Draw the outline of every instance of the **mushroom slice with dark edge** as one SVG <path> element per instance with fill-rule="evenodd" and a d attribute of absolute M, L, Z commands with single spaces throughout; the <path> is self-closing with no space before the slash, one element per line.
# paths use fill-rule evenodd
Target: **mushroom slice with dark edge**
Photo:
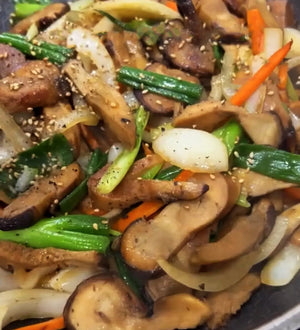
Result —
<path fill-rule="evenodd" d="M 90 278 L 82 282 L 73 293 L 68 300 L 64 310 L 64 316 L 66 327 L 71 330 L 102 329 L 127 330 L 138 329 L 149 330 L 153 329 L 158 330 L 168 330 L 194 328 L 199 325 L 204 323 L 211 315 L 209 307 L 203 302 L 189 294 L 182 294 L 174 295 L 162 298 L 154 303 L 153 314 L 147 318 L 147 308 L 122 280 L 111 274 L 101 274 Z"/>
<path fill-rule="evenodd" d="M 72 82 L 78 89 L 85 98 L 87 103 L 91 106 L 96 113 L 99 114 L 112 133 L 116 136 L 117 139 L 125 145 L 130 148 L 134 147 L 135 143 L 136 135 L 135 123 L 133 114 L 122 96 L 117 90 L 117 89 L 102 82 L 101 79 L 92 76 L 85 71 L 80 62 L 71 59 L 64 67 L 64 72 L 68 75 Z"/>
<path fill-rule="evenodd" d="M 190 262 L 197 265 L 203 265 L 228 261 L 243 255 L 256 248 L 261 241 L 267 236 L 274 223 L 276 215 L 272 203 L 267 199 L 263 199 L 253 207 L 252 213 L 248 216 L 243 216 L 236 219 L 233 222 L 231 229 L 225 235 L 215 242 L 205 244 L 196 248 L 191 255 Z"/>
<path fill-rule="evenodd" d="M 163 163 L 163 161 L 161 157 L 157 155 L 150 155 L 137 161 L 136 161 L 121 183 L 109 194 L 102 194 L 98 192 L 97 185 L 102 176 L 106 171 L 109 165 L 105 166 L 92 176 L 90 178 L 88 182 L 89 194 L 93 202 L 94 207 L 97 207 L 103 210 L 108 211 L 114 208 L 126 208 L 141 201 L 146 201 L 161 200 L 165 202 L 174 201 L 180 199 L 186 200 L 195 199 L 199 197 L 206 192 L 207 188 L 206 184 L 197 184 L 190 182 L 183 182 L 179 184 L 173 181 L 142 179 L 141 177 L 145 172 L 153 167 Z"/>
<path fill-rule="evenodd" d="M 250 273 L 238 282 L 229 288 L 223 291 L 214 293 L 209 293 L 206 299 L 206 301 L 212 310 L 212 316 L 207 322 L 209 329 L 218 329 L 223 326 L 232 315 L 237 313 L 241 308 L 241 306 L 249 300 L 252 294 L 252 292 L 260 286 L 260 279 L 258 275 Z"/>
<path fill-rule="evenodd" d="M 201 20 L 211 27 L 220 35 L 222 39 L 229 40 L 233 39 L 241 43 L 242 38 L 247 34 L 247 30 L 244 25 L 244 22 L 238 17 L 231 13 L 226 6 L 223 0 L 213 0 L 215 1 L 207 0 L 196 0 L 196 9 L 199 16 Z"/>
<path fill-rule="evenodd" d="M 166 29 L 160 40 L 160 44 L 159 48 L 162 52 L 168 61 L 178 68 L 182 70 L 198 76 L 209 76 L 213 74 L 214 70 L 214 57 L 212 48 L 209 42 L 204 41 L 203 44 L 193 44 L 192 39 L 191 32 L 183 26 L 182 20 L 170 20 L 166 25 Z"/>
<path fill-rule="evenodd" d="M 27 110 L 28 108 L 41 107 L 55 104 L 60 98 L 59 84 L 61 79 L 59 69 L 54 65 L 48 62 L 36 60 L 34 61 L 29 61 L 11 75 L 0 80 L 0 103 L 11 113 Z"/>
<path fill-rule="evenodd" d="M 138 37 L 137 33 L 129 31 L 108 31 L 105 36 L 105 45 L 113 59 L 117 68 L 124 66 L 136 67 L 134 68 L 144 69 L 147 63 L 147 60 L 141 43 Z"/>
<path fill-rule="evenodd" d="M 126 263 L 132 267 L 140 270 L 152 272 L 156 270 L 158 258 L 167 259 L 173 255 L 184 245 L 190 240 L 192 236 L 215 221 L 227 205 L 229 192 L 227 182 L 223 175 L 216 173 L 213 179 L 207 174 L 194 174 L 190 181 L 209 185 L 209 189 L 202 197 L 192 201 L 182 201 L 173 203 L 168 205 L 154 218 L 147 221 L 143 219 L 138 220 L 128 227 L 123 234 L 121 241 L 121 252 Z"/>
<path fill-rule="evenodd" d="M 11 32 L 19 34 L 26 34 L 29 28 L 32 24 L 36 24 L 39 30 L 42 30 L 49 26 L 49 25 L 70 10 L 69 4 L 62 3 L 53 3 L 40 10 L 33 14 L 25 18 L 19 22 L 11 28 Z"/>
<path fill-rule="evenodd" d="M 104 255 L 96 252 L 97 251 L 73 251 L 55 248 L 31 248 L 24 245 L 8 241 L 0 241 L 0 263 L 1 267 L 8 269 L 12 267 L 21 267 L 27 269 L 33 269 L 39 267 L 45 267 L 55 265 L 61 268 L 69 267 L 90 266 L 102 266 L 106 265 L 106 259 Z"/>
<path fill-rule="evenodd" d="M 139 90 L 135 90 L 135 94 L 137 98 L 146 109 L 154 113 L 163 114 L 170 114 L 174 112 L 176 114 L 180 112 L 183 107 L 181 103 L 177 101 L 171 99 L 160 95 L 148 92 L 144 94 L 144 91 Z M 199 84 L 199 80 L 195 77 L 176 69 L 172 69 L 168 68 L 162 64 L 158 63 L 154 63 L 147 67 L 146 70 L 149 71 L 169 76 L 181 79 L 187 81 Z"/>
<path fill-rule="evenodd" d="M 18 69 L 25 64 L 26 60 L 25 55 L 15 48 L 5 44 L 0 44 L 0 79 L 1 79 L 9 75 L 14 72 Z"/>
<path fill-rule="evenodd" d="M 80 167 L 76 162 L 66 167 L 65 169 L 56 171 L 49 177 L 45 177 L 39 180 L 30 188 L 20 195 L 4 208 L 0 218 L 0 230 L 10 230 L 24 228 L 28 227 L 33 224 L 35 220 L 40 219 L 52 203 L 57 199 L 59 200 L 70 192 L 70 191 L 76 187 L 80 180 Z"/>

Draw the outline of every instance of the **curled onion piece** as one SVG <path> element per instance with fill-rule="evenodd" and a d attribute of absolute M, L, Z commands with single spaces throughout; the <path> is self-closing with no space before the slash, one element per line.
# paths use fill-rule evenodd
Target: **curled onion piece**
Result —
<path fill-rule="evenodd" d="M 18 284 L 14 277 L 13 273 L 12 273 L 1 268 L 0 269 L 0 292 L 9 290 L 16 289 L 18 288 Z"/>
<path fill-rule="evenodd" d="M 8 324 L 14 321 L 30 318 L 38 318 L 57 317 L 61 315 L 69 295 L 68 293 L 56 292 L 54 290 L 42 289 L 16 289 L 3 292 L 0 293 L 0 327 L 1 329 Z"/>
<path fill-rule="evenodd" d="M 216 270 L 206 272 L 194 273 L 189 273 L 178 268 L 165 260 L 159 260 L 157 261 L 160 267 L 172 278 L 188 287 L 202 291 L 215 292 L 224 290 L 235 284 L 247 274 L 252 267 L 254 265 L 260 262 L 269 256 L 277 247 L 288 230 L 289 219 L 284 216 L 278 216 L 271 232 L 265 241 L 260 246 L 257 250 L 249 253 L 234 260 L 225 266 Z M 294 222 L 292 218 L 290 222 Z"/>
<path fill-rule="evenodd" d="M 217 138 L 213 135 L 205 131 L 185 128 L 174 128 L 165 131 L 154 141 L 152 145 L 155 152 L 159 155 L 166 161 L 181 168 L 195 172 L 209 173 L 227 171 L 228 169 L 228 156 L 226 146 Z"/>
<path fill-rule="evenodd" d="M 89 57 L 93 63 L 98 69 L 92 73 L 100 76 L 108 85 L 114 86 L 116 79 L 116 73 L 114 64 L 112 59 L 105 47 L 101 41 L 97 36 L 92 34 L 89 30 L 81 27 L 77 27 L 71 31 L 67 39 L 67 46 L 71 48 L 74 47 L 78 53 L 83 55 Z"/>
<path fill-rule="evenodd" d="M 290 242 L 288 242 L 285 247 L 276 254 L 264 267 L 261 273 L 261 279 L 262 283 L 272 286 L 282 286 L 288 284 L 294 277 L 300 269 L 300 246 L 295 245 Z"/>

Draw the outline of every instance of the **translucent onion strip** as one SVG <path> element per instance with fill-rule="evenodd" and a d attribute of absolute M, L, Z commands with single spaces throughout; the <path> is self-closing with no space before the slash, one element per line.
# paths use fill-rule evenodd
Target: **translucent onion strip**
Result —
<path fill-rule="evenodd" d="M 9 144 L 13 146 L 15 152 L 18 153 L 31 147 L 32 146 L 32 142 L 29 137 L 27 137 L 20 127 L 17 124 L 14 120 L 12 116 L 1 106 L 0 107 L 0 126 L 3 131 L 5 135 L 5 138 Z"/>
<path fill-rule="evenodd" d="M 61 315 L 69 295 L 68 293 L 57 292 L 53 290 L 41 289 L 16 289 L 3 292 L 0 293 L 0 328 L 2 328 L 13 321 L 31 318 L 38 318 L 57 317 Z"/>

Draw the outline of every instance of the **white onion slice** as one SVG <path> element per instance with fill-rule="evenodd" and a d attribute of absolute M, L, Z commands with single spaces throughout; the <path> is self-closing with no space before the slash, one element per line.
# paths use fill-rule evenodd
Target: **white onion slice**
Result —
<path fill-rule="evenodd" d="M 18 268 L 17 266 L 14 270 L 14 274 L 13 275 L 18 284 L 21 289 L 32 289 L 37 286 L 37 285 L 44 276 L 49 274 L 55 271 L 56 267 L 56 265 L 51 265 L 53 266 L 49 266 L 39 267 L 35 268 L 30 271 L 26 271 L 23 267 Z"/>
<path fill-rule="evenodd" d="M 56 291 L 67 292 L 72 293 L 76 289 L 77 285 L 86 279 L 98 273 L 99 273 L 99 269 L 91 268 L 73 267 L 63 269 L 58 272 L 45 284 L 43 286 L 53 289 Z"/>
<path fill-rule="evenodd" d="M 217 138 L 213 135 L 205 131 L 185 128 L 173 128 L 163 132 L 152 144 L 154 151 L 164 159 L 172 164 L 191 171 L 209 173 L 227 171 L 228 169 L 228 156 L 226 146 Z"/>
<path fill-rule="evenodd" d="M 12 273 L 1 268 L 0 269 L 0 292 L 9 290 L 16 289 L 19 287 L 17 282 L 14 277 Z"/>
<path fill-rule="evenodd" d="M 288 242 L 285 247 L 278 252 L 264 267 L 261 273 L 261 279 L 262 283 L 272 286 L 282 286 L 288 284 L 294 277 L 300 269 L 300 246 L 295 245 L 290 242 Z"/>
<path fill-rule="evenodd" d="M 30 318 L 38 318 L 57 317 L 61 315 L 69 295 L 68 293 L 57 292 L 53 290 L 41 289 L 16 289 L 3 292 L 0 293 L 0 327 L 1 329 L 8 324 L 14 321 Z"/>
<path fill-rule="evenodd" d="M 112 86 L 115 86 L 116 76 L 115 67 L 112 59 L 99 37 L 93 34 L 87 29 L 81 27 L 77 27 L 71 31 L 67 39 L 67 46 L 71 48 L 74 47 L 78 53 L 81 53 L 89 57 L 97 68 L 96 74 L 100 76 L 106 83 Z"/>
<path fill-rule="evenodd" d="M 277 51 L 283 46 L 283 30 L 279 28 L 265 28 L 264 31 L 264 49 L 263 54 L 266 60 L 269 58 Z"/>
<path fill-rule="evenodd" d="M 292 58 L 300 55 L 300 31 L 296 29 L 288 27 L 283 29 L 284 36 L 283 36 L 285 45 L 286 44 L 291 40 L 293 40 L 293 43 L 289 52 L 286 57 L 288 58 Z"/>

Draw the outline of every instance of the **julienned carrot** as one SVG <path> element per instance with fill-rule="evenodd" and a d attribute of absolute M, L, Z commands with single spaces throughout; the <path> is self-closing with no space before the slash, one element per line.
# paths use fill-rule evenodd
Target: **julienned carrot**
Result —
<path fill-rule="evenodd" d="M 17 330 L 57 330 L 62 329 L 65 327 L 64 323 L 64 319 L 61 315 L 61 317 L 55 318 L 48 321 L 43 322 L 35 324 L 30 325 L 16 329 Z"/>
<path fill-rule="evenodd" d="M 178 12 L 178 10 L 176 2 L 174 1 L 168 0 L 170 1 L 166 1 L 165 4 L 167 7 L 173 10 Z"/>
<path fill-rule="evenodd" d="M 231 97 L 230 101 L 233 105 L 242 106 L 245 102 L 258 88 L 271 74 L 276 67 L 280 64 L 285 57 L 289 51 L 291 47 L 293 42 L 291 40 L 281 48 L 270 57 L 266 64 L 261 67 L 241 88 Z"/>
<path fill-rule="evenodd" d="M 248 27 L 251 37 L 251 41 L 252 53 L 255 55 L 261 53 L 263 49 L 263 45 L 264 33 L 265 23 L 263 18 L 259 10 L 255 8 L 256 9 L 251 9 L 247 11 L 247 21 Z"/>
<path fill-rule="evenodd" d="M 284 63 L 280 65 L 278 69 L 278 76 L 279 80 L 278 84 L 278 88 L 284 90 L 286 89 L 288 78 L 288 65 L 285 63 Z"/>
<path fill-rule="evenodd" d="M 147 202 L 144 202 L 129 212 L 128 212 L 127 216 L 124 217 L 119 219 L 113 223 L 112 228 L 117 231 L 122 232 L 133 222 L 138 219 L 141 218 L 145 217 L 146 218 L 152 215 L 161 208 L 164 204 L 162 201 L 151 201 Z M 187 170 L 183 170 L 180 174 L 178 174 L 174 181 L 185 181 L 189 179 L 193 174 L 193 172 Z"/>

